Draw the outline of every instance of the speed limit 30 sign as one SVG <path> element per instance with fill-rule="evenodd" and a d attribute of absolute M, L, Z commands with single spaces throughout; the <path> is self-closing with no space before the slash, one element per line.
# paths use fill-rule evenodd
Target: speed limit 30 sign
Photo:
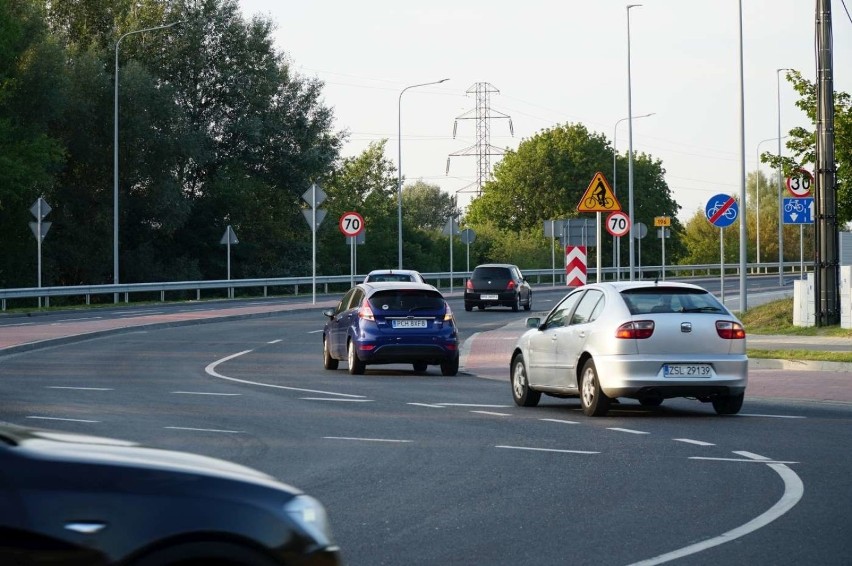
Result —
<path fill-rule="evenodd" d="M 626 236 L 630 230 L 630 220 L 628 214 L 622 211 L 616 211 L 607 216 L 606 223 L 606 228 L 610 235 L 614 237 L 619 237 Z"/>
<path fill-rule="evenodd" d="M 797 169 L 792 176 L 786 178 L 786 185 L 789 193 L 795 197 L 806 197 L 810 196 L 812 186 L 814 182 L 814 177 L 807 169 Z"/>
<path fill-rule="evenodd" d="M 357 237 L 365 228 L 365 223 L 363 217 L 358 212 L 350 211 L 342 214 L 339 221 L 339 228 L 342 234 L 347 237 Z"/>

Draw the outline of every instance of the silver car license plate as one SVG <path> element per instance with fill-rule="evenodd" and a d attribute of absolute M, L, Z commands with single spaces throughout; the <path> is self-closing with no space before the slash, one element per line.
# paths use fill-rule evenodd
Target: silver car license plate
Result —
<path fill-rule="evenodd" d="M 663 373 L 664 377 L 704 378 L 705 377 L 712 377 L 712 367 L 708 364 L 664 364 L 663 369 Z"/>
<path fill-rule="evenodd" d="M 482 294 L 480 297 L 481 300 L 498 300 L 498 296 L 495 294 Z"/>
<path fill-rule="evenodd" d="M 423 319 L 393 319 L 392 324 L 393 328 L 427 328 L 427 320 Z"/>

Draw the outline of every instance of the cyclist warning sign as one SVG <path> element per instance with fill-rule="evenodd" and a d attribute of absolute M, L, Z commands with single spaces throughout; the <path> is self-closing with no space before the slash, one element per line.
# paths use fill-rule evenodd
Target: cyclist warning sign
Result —
<path fill-rule="evenodd" d="M 578 212 L 607 212 L 622 211 L 621 206 L 607 180 L 601 172 L 597 172 L 586 190 L 577 206 Z"/>

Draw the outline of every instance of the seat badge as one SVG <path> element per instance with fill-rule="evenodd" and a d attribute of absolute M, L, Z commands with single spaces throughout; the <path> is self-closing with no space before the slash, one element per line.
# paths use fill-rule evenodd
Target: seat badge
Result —
<path fill-rule="evenodd" d="M 690 333 L 692 330 L 692 323 L 688 322 L 685 322 L 681 323 L 681 332 L 686 333 Z"/>

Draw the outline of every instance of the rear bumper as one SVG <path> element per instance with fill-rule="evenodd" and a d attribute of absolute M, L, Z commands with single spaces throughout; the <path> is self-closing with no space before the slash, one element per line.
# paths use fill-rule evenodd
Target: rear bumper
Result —
<path fill-rule="evenodd" d="M 602 356 L 594 359 L 601 387 L 605 394 L 610 397 L 641 397 L 658 396 L 663 398 L 684 397 L 710 397 L 718 395 L 738 395 L 746 390 L 748 379 L 748 360 L 746 355 L 738 356 L 714 356 L 698 359 L 687 359 L 657 358 L 626 356 Z M 710 364 L 714 373 L 709 377 L 684 377 L 672 378 L 663 376 L 663 366 L 667 363 L 695 363 Z"/>
<path fill-rule="evenodd" d="M 510 306 L 514 305 L 517 299 L 517 291 L 483 292 L 473 292 L 465 291 L 464 300 L 466 305 L 505 306 Z M 491 296 L 496 296 L 496 299 L 483 299 L 482 295 Z"/>

